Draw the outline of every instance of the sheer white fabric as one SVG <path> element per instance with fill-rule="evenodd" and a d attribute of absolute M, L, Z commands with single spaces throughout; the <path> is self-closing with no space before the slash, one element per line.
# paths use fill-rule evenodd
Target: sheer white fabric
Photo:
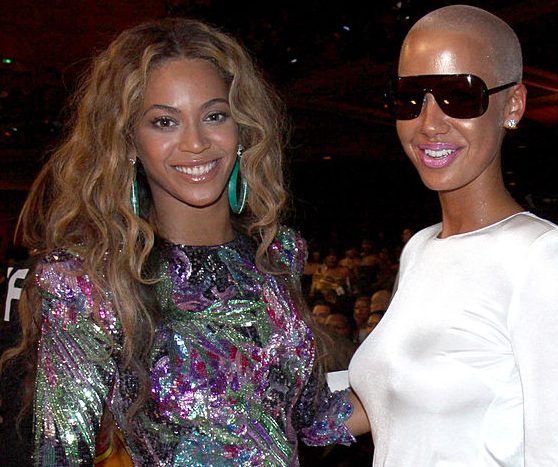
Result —
<path fill-rule="evenodd" d="M 363 403 L 370 419 L 375 447 L 374 467 L 445 467 L 464 466 L 537 467 L 558 466 L 558 227 L 529 213 L 519 213 L 483 229 L 442 239 L 437 238 L 441 225 L 432 226 L 416 234 L 408 243 L 402 255 L 398 288 L 384 318 L 356 352 L 349 369 L 351 384 Z"/>

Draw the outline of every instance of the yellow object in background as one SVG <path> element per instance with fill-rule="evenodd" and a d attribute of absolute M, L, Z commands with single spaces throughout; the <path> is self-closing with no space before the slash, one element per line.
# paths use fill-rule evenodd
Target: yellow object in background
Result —
<path fill-rule="evenodd" d="M 133 467 L 133 463 L 126 449 L 121 433 L 117 431 L 117 436 L 114 436 L 113 440 L 109 446 L 97 455 L 94 461 L 95 467 Z"/>

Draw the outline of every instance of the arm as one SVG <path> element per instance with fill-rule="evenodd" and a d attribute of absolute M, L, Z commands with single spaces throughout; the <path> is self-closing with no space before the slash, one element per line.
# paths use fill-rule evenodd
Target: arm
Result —
<path fill-rule="evenodd" d="M 324 379 L 313 373 L 305 387 L 303 392 L 295 409 L 295 427 L 299 433 L 302 440 L 309 446 L 318 446 L 337 443 L 347 445 L 352 444 L 355 440 L 347 421 L 353 416 L 353 406 L 350 399 L 349 390 L 331 392 Z"/>
<path fill-rule="evenodd" d="M 552 230 L 540 238 L 533 244 L 519 284 L 511 303 L 510 320 L 511 339 L 515 357 L 519 370 L 523 391 L 525 439 L 525 467 L 548 467 L 558 465 L 558 340 L 558 230 Z"/>
<path fill-rule="evenodd" d="M 293 424 L 304 442 L 308 445 L 316 446 L 336 443 L 348 445 L 355 441 L 348 425 L 348 419 L 356 434 L 368 431 L 363 425 L 362 415 L 366 419 L 360 403 L 357 398 L 348 391 L 331 392 L 323 375 L 319 375 L 313 370 L 294 409 Z M 303 269 L 307 254 L 306 245 L 299 235 L 290 230 L 283 230 L 279 235 L 271 250 L 277 260 L 288 266 L 293 273 L 293 286 L 300 294 L 300 286 L 298 278 Z M 321 269 L 319 266 L 313 276 L 313 288 L 315 285 L 315 278 L 319 277 Z M 354 409 L 352 402 L 354 399 L 356 404 Z"/>
<path fill-rule="evenodd" d="M 42 314 L 41 333 L 37 355 L 37 368 L 34 405 L 34 427 L 35 435 L 34 460 L 36 465 L 48 465 L 67 466 L 92 464 L 95 456 L 95 441 L 102 414 L 116 370 L 116 365 L 110 353 L 110 339 L 104 329 L 93 320 L 91 285 L 83 276 L 77 276 L 67 270 L 68 264 L 51 263 L 41 266 L 36 275 L 37 285 L 42 298 Z"/>
<path fill-rule="evenodd" d="M 355 393 L 351 390 L 348 394 L 348 398 L 353 408 L 352 413 L 350 417 L 345 423 L 347 427 L 353 436 L 358 436 L 369 432 L 371 428 L 370 425 L 369 420 L 365 412 L 362 404 Z"/>

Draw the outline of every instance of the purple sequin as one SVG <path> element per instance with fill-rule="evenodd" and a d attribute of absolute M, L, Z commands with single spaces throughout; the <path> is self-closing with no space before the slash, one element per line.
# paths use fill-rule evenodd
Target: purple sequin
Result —
<path fill-rule="evenodd" d="M 305 246 L 302 238 L 284 228 L 270 247 L 270 257 L 288 273 L 282 279 L 260 272 L 254 264 L 255 246 L 249 238 L 241 235 L 228 244 L 212 247 L 192 247 L 163 243 L 161 264 L 161 280 L 156 292 L 162 307 L 162 317 L 151 353 L 151 400 L 138 414 L 130 430 L 124 430 L 124 438 L 135 465 L 242 466 L 297 465 L 297 433 L 308 444 L 350 443 L 354 440 L 344 424 L 352 409 L 344 393 L 330 393 L 324 382 L 313 375 L 314 345 L 309 328 L 300 317 L 289 292 L 290 284 L 295 287 L 305 259 Z M 103 297 L 94 296 L 88 277 L 74 273 L 81 264 L 78 258 L 61 255 L 59 259 L 47 258 L 37 272 L 37 283 L 43 292 L 44 308 L 35 408 L 37 437 L 36 458 L 40 464 L 73 465 L 74 461 L 88 463 L 94 455 L 95 436 L 105 402 L 110 407 L 119 426 L 125 427 L 124 418 L 137 390 L 134 378 L 122 365 L 120 355 L 122 338 L 119 324 L 110 303 L 110 292 Z M 101 326 L 93 317 L 96 312 Z"/>

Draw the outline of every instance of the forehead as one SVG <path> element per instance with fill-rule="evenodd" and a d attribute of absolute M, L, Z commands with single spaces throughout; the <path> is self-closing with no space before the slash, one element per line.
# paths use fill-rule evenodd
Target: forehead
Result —
<path fill-rule="evenodd" d="M 488 46 L 482 37 L 468 32 L 457 32 L 445 30 L 426 30 L 413 31 L 406 39 L 401 51 L 399 65 L 399 76 L 408 76 L 434 74 L 474 74 L 489 82 L 493 81 L 491 69 L 491 54 Z"/>
<path fill-rule="evenodd" d="M 150 74 L 148 79 L 144 97 L 144 102 L 158 101 L 172 103 L 178 99 L 187 98 L 198 98 L 202 100 L 212 99 L 217 97 L 226 98 L 228 94 L 228 89 L 224 79 L 215 66 L 207 60 L 182 58 L 164 62 L 155 68 Z"/>
<path fill-rule="evenodd" d="M 340 315 L 330 315 L 327 320 L 328 324 L 340 325 L 344 325 L 343 326 L 348 324 L 348 321 L 344 316 Z"/>
<path fill-rule="evenodd" d="M 316 314 L 318 314 L 329 313 L 330 311 L 329 307 L 325 305 L 315 305 L 313 309 L 313 313 Z"/>
<path fill-rule="evenodd" d="M 378 313 L 372 313 L 368 319 L 368 322 L 371 323 L 376 323 L 381 320 L 381 315 Z"/>

